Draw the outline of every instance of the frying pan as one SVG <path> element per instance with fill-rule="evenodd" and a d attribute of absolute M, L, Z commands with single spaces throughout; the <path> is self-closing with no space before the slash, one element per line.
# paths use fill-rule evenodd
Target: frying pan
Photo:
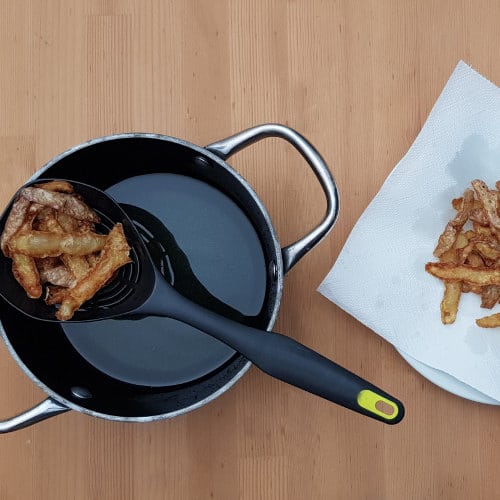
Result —
<path fill-rule="evenodd" d="M 162 274 L 177 288 L 179 283 L 190 281 L 185 277 L 196 276 L 192 282 L 199 285 L 185 288 L 181 293 L 196 304 L 211 296 L 211 305 L 226 307 L 224 314 L 263 331 L 271 328 L 276 316 L 281 295 L 283 275 L 330 230 L 336 217 L 338 206 L 335 185 L 324 162 L 312 146 L 296 132 L 280 125 L 266 125 L 250 129 L 203 149 L 176 138 L 146 134 L 128 134 L 101 138 L 76 147 L 49 162 L 35 177 L 65 177 L 77 182 L 86 182 L 109 191 L 118 191 L 125 186 L 126 202 L 142 191 L 151 197 L 151 186 L 173 184 L 169 194 L 177 193 L 179 177 L 190 182 L 188 191 L 200 195 L 191 184 L 209 186 L 212 192 L 229 199 L 232 215 L 242 212 L 255 234 L 254 249 L 262 258 L 250 258 L 251 264 L 246 277 L 264 275 L 266 279 L 252 283 L 260 289 L 261 301 L 258 310 L 242 298 L 239 304 L 228 305 L 223 292 L 210 284 L 210 273 L 205 274 L 190 263 L 198 257 L 181 253 L 189 264 L 189 273 L 176 269 L 168 256 L 170 252 L 156 252 L 163 260 Z M 206 335 L 195 329 L 181 334 L 182 342 L 175 333 L 180 324 L 163 325 L 140 324 L 146 317 L 133 324 L 132 330 L 142 343 L 155 342 L 156 358 L 163 361 L 167 351 L 176 350 L 175 357 L 182 357 L 181 350 L 193 352 L 204 360 L 178 380 L 164 373 L 156 380 L 152 374 L 137 373 L 146 363 L 140 359 L 133 359 L 136 353 L 122 334 L 124 323 L 119 320 L 108 320 L 107 330 L 116 333 L 92 335 L 96 323 L 84 324 L 86 331 L 73 330 L 66 325 L 40 322 L 26 317 L 10 306 L 2 305 L 1 316 L 4 339 L 12 355 L 28 375 L 49 394 L 49 398 L 33 409 L 0 424 L 0 431 L 8 432 L 70 409 L 113 420 L 146 421 L 175 416 L 205 404 L 225 391 L 248 369 L 249 363 L 241 354 L 212 339 L 208 344 Z M 233 153 L 257 140 L 269 136 L 282 137 L 292 143 L 313 169 L 327 196 L 327 212 L 322 222 L 302 239 L 281 250 L 265 208 L 248 185 L 224 160 Z M 176 242 L 182 235 L 174 221 L 158 217 L 143 199 L 139 205 L 124 202 L 122 206 L 132 218 L 139 213 L 147 216 L 133 221 L 147 236 L 145 240 L 153 260 L 159 242 L 153 226 L 159 222 Z M 381 391 L 379 399 L 373 399 L 376 389 L 357 401 L 362 412 L 393 424 L 404 416 L 401 405 L 393 416 L 380 411 L 377 402 L 391 403 L 391 398 Z M 213 225 L 213 213 L 221 213 L 222 201 L 207 197 L 213 203 L 203 208 Z M 191 229 L 194 247 L 200 247 L 198 232 Z M 216 244 L 218 234 L 211 234 L 211 244 Z M 186 221 L 184 204 L 180 219 Z M 118 358 L 128 358 L 129 366 Z M 120 164 L 120 169 L 105 167 Z M 212 257 L 219 251 L 216 247 L 211 253 Z M 202 343 L 202 350 L 192 348 Z M 213 269 L 213 260 L 206 267 Z M 160 202 L 166 201 L 160 192 Z M 35 336 L 26 333 L 36 330 Z M 128 180 L 133 180 L 131 189 Z"/>

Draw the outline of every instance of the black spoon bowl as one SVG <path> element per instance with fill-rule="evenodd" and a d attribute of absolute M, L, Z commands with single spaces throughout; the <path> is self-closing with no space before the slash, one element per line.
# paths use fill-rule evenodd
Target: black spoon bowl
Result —
<path fill-rule="evenodd" d="M 107 233 L 115 223 L 122 223 L 127 240 L 131 248 L 130 255 L 132 262 L 122 267 L 112 281 L 102 289 L 76 312 L 70 322 L 87 322 L 122 317 L 163 316 L 181 321 L 217 339 L 240 353 L 268 375 L 350 409 L 388 424 L 400 423 L 404 415 L 404 408 L 401 402 L 363 379 L 311 349 L 282 334 L 254 328 L 232 320 L 204 308 L 180 294 L 161 274 L 154 264 L 141 236 L 130 219 L 117 202 L 104 192 L 92 186 L 70 180 L 76 191 L 101 216 L 101 227 L 95 228 Z M 55 307 L 46 305 L 42 299 L 30 300 L 12 275 L 10 260 L 2 255 L 0 259 L 0 295 L 9 303 L 23 313 L 38 320 L 59 322 L 55 317 Z M 2 232 L 15 196 L 0 220 L 0 228 Z M 38 179 L 22 187 L 45 181 Z"/>

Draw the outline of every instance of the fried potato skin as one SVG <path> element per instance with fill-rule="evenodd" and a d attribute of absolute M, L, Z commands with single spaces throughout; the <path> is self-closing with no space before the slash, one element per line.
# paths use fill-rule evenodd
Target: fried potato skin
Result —
<path fill-rule="evenodd" d="M 461 293 L 475 293 L 481 297 L 481 307 L 491 309 L 500 301 L 500 180 L 495 183 L 496 190 L 490 190 L 482 180 L 476 179 L 471 182 L 472 188 L 465 191 L 463 196 L 452 200 L 451 205 L 458 212 L 447 224 L 439 239 L 433 254 L 439 258 L 439 262 L 429 262 L 424 266 L 427 272 L 443 281 L 444 293 L 440 306 L 441 310 L 441 320 L 443 324 L 450 324 L 455 321 L 458 311 L 458 305 Z M 490 328 L 500 326 L 500 315 L 494 315 L 476 321 L 478 326 Z"/>
<path fill-rule="evenodd" d="M 55 285 L 51 285 L 47 286 L 44 300 L 47 305 L 54 305 L 61 304 L 64 298 L 68 288 L 60 286 Z"/>
<path fill-rule="evenodd" d="M 94 223 L 90 221 L 79 220 L 65 213 L 61 212 L 56 212 L 56 219 L 59 224 L 64 231 L 72 233 L 83 233 L 94 230 Z"/>
<path fill-rule="evenodd" d="M 54 180 L 43 183 L 39 184 L 34 184 L 35 187 L 44 189 L 48 191 L 52 191 L 61 192 L 65 193 L 70 194 L 74 192 L 74 188 L 69 182 L 62 180 Z"/>
<path fill-rule="evenodd" d="M 0 246 L 2 251 L 7 258 L 11 255 L 8 246 L 9 240 L 20 230 L 23 225 L 30 206 L 30 201 L 20 196 L 14 203 L 6 221 L 4 229 L 0 238 Z"/>
<path fill-rule="evenodd" d="M 482 318 L 477 319 L 476 322 L 477 325 L 483 328 L 495 328 L 500 327 L 500 313 L 496 313 Z"/>
<path fill-rule="evenodd" d="M 483 286 L 488 285 L 500 285 L 500 269 L 492 269 L 487 267 L 479 268 L 475 268 L 465 265 L 449 263 L 427 263 L 425 267 L 426 271 L 434 276 L 444 280 L 465 282 L 474 285 L 479 285 Z"/>
<path fill-rule="evenodd" d="M 13 203 L 0 239 L 0 246 L 5 256 L 12 258 L 12 271 L 15 278 L 24 289 L 28 297 L 35 299 L 41 298 L 45 287 L 45 303 L 51 306 L 64 303 L 60 316 L 70 319 L 77 308 L 81 306 L 81 300 L 85 301 L 90 298 L 113 277 L 117 269 L 129 261 L 128 254 L 130 250 L 121 225 L 116 225 L 108 235 L 95 233 L 95 224 L 99 222 L 99 217 L 74 190 L 72 185 L 66 181 L 50 181 L 22 189 Z"/>
<path fill-rule="evenodd" d="M 491 309 L 499 302 L 500 298 L 500 285 L 489 285 L 487 286 L 481 287 L 481 294 L 480 292 L 481 300 L 481 307 L 484 308 Z"/>
<path fill-rule="evenodd" d="M 459 303 L 462 291 L 462 284 L 459 282 L 445 282 L 445 291 L 440 305 L 441 313 L 441 317 L 443 324 L 450 324 L 455 322 L 458 310 Z"/>
<path fill-rule="evenodd" d="M 63 253 L 60 258 L 69 271 L 77 278 L 81 277 L 89 271 L 90 267 L 85 255 L 71 255 L 67 253 Z M 61 225 L 57 216 L 56 212 L 49 212 L 40 224 L 40 229 L 58 234 L 64 234 L 65 230 Z M 67 224 L 68 230 L 66 232 L 72 233 L 78 231 L 78 221 L 68 216 L 74 223 Z M 59 283 L 53 282 L 53 284 L 61 284 Z"/>
<path fill-rule="evenodd" d="M 40 297 L 42 292 L 42 288 L 38 271 L 36 265 L 35 260 L 30 256 L 11 253 L 9 245 L 11 240 L 20 232 L 30 228 L 34 220 L 43 208 L 41 205 L 33 203 L 26 205 L 24 200 L 18 198 L 15 202 L 9 215 L 13 213 L 15 214 L 10 224 L 8 219 L 6 225 L 7 230 L 3 232 L 2 236 L 5 247 L 4 254 L 12 259 L 12 271 L 16 280 L 23 288 L 29 297 L 35 299 Z"/>
<path fill-rule="evenodd" d="M 434 251 L 434 256 L 439 257 L 448 250 L 452 248 L 462 228 L 467 221 L 470 213 L 474 205 L 474 191 L 467 189 L 464 194 L 462 206 L 456 215 L 446 226 L 444 232 L 440 235 L 437 246 Z"/>
<path fill-rule="evenodd" d="M 66 287 L 74 286 L 76 282 L 76 278 L 69 268 L 67 268 L 61 260 L 57 258 L 45 258 L 41 259 L 36 259 L 36 262 L 42 284 L 49 283 L 59 286 Z"/>
<path fill-rule="evenodd" d="M 30 298 L 37 299 L 41 297 L 42 293 L 42 287 L 39 273 L 33 258 L 20 254 L 12 254 L 12 271 L 15 278 L 25 291 Z"/>
<path fill-rule="evenodd" d="M 28 187 L 21 190 L 21 196 L 32 202 L 38 203 L 44 206 L 48 206 L 55 209 L 63 212 L 79 220 L 84 220 L 99 224 L 100 219 L 96 213 L 91 209 L 80 199 L 70 194 L 51 191 L 37 187 Z"/>
<path fill-rule="evenodd" d="M 471 182 L 472 185 L 478 197 L 483 204 L 484 210 L 490 223 L 492 227 L 496 231 L 500 231 L 500 218 L 498 214 L 498 206 L 497 208 L 498 199 L 497 194 L 492 191 L 490 191 L 486 184 L 482 180 L 476 179 Z"/>
<path fill-rule="evenodd" d="M 57 319 L 65 321 L 71 319 L 77 309 L 85 302 L 95 295 L 95 294 L 103 285 L 107 283 L 116 271 L 118 269 L 131 261 L 129 255 L 130 248 L 126 240 L 121 224 L 116 224 L 109 234 L 100 256 L 91 272 L 76 282 L 74 287 L 68 290 L 64 297 L 60 307 L 56 314 Z"/>
<path fill-rule="evenodd" d="M 19 253 L 33 257 L 41 258 L 58 256 L 63 254 L 74 255 L 86 255 L 101 250 L 104 246 L 107 236 L 94 233 L 75 234 L 67 233 L 61 234 L 45 231 L 18 232 L 9 242 L 9 248 L 11 252 Z"/>

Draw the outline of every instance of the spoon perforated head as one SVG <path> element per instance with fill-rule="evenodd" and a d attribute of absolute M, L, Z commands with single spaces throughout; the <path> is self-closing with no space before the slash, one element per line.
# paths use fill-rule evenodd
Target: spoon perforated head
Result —
<path fill-rule="evenodd" d="M 150 296 L 155 288 L 156 272 L 143 240 L 132 222 L 117 202 L 101 190 L 86 184 L 74 181 L 69 181 L 74 188 L 75 193 L 81 196 L 85 201 L 101 218 L 94 230 L 98 233 L 107 234 L 116 223 L 121 223 L 129 246 L 131 262 L 120 268 L 112 279 L 91 298 L 80 307 L 69 321 L 76 322 L 101 320 L 126 315 L 132 315 Z M 10 304 L 23 313 L 33 318 L 46 321 L 58 321 L 55 316 L 56 308 L 52 305 L 47 305 L 43 298 L 31 300 L 12 274 L 12 261 L 1 252 L 0 257 L 0 295 Z M 7 218 L 14 203 L 22 189 L 52 179 L 38 179 L 23 186 L 13 198 L 0 218 L 0 233 L 3 232 Z"/>

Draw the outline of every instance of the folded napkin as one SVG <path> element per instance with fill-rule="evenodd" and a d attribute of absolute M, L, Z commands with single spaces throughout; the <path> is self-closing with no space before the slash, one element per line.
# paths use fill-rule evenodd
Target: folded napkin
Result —
<path fill-rule="evenodd" d="M 480 308 L 480 297 L 471 293 L 462 295 L 456 322 L 451 325 L 442 325 L 439 308 L 444 287 L 441 281 L 425 272 L 425 262 L 437 260 L 432 255 L 439 236 L 455 212 L 451 206 L 451 199 L 460 197 L 473 179 L 483 179 L 492 189 L 500 178 L 500 89 L 461 61 L 454 71 L 412 146 L 387 179 L 378 193 L 357 222 L 333 267 L 319 287 L 322 294 L 395 346 L 398 350 L 431 367 L 442 371 L 493 399 L 500 401 L 500 329 L 483 329 L 476 326 L 475 319 L 500 311 L 500 304 L 492 310 Z"/>

